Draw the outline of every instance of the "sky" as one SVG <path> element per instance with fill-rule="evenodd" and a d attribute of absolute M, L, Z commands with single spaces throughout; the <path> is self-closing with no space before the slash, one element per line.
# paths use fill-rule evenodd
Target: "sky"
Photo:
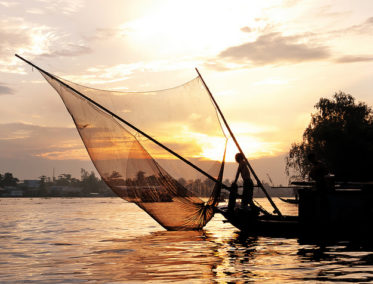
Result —
<path fill-rule="evenodd" d="M 284 171 L 284 159 L 292 144 L 300 141 L 319 97 L 331 98 L 335 92 L 343 91 L 372 106 L 373 50 L 373 0 L 322 0 L 303 1 L 293 0 L 243 1 L 193 1 L 139 0 L 133 1 L 55 0 L 0 1 L 0 173 L 11 172 L 20 179 L 33 179 L 43 175 L 70 173 L 78 177 L 80 168 L 93 169 L 73 122 L 57 93 L 49 86 L 39 73 L 13 55 L 17 53 L 50 72 L 68 80 L 95 88 L 124 91 L 143 91 L 164 89 L 180 85 L 196 77 L 195 67 L 198 68 L 225 115 L 245 153 L 263 181 L 270 177 L 275 184 L 284 184 L 288 181 Z"/>

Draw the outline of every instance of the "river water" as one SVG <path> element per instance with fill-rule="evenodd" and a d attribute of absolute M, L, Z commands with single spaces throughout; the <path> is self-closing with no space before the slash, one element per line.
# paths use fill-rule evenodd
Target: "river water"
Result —
<path fill-rule="evenodd" d="M 223 222 L 223 217 L 217 214 L 202 232 L 167 232 L 139 208 L 118 198 L 2 198 L 0 202 L 0 283 L 141 283 L 147 281 L 153 283 L 242 283 L 250 282 L 271 283 L 333 282 L 342 283 L 355 282 L 364 283 L 373 282 L 373 245 L 346 241 L 304 243 L 298 239 L 261 237 L 245 237 L 229 224 Z M 277 201 L 283 213 L 296 214 L 296 206 Z M 259 200 L 266 206 L 265 200 Z"/>

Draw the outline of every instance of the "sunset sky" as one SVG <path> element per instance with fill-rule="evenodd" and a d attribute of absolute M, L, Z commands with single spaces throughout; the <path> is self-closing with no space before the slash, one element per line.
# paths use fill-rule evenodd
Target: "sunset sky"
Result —
<path fill-rule="evenodd" d="M 47 84 L 40 74 L 15 57 L 16 52 L 48 71 L 68 80 L 95 88 L 126 91 L 143 91 L 164 89 L 180 85 L 196 77 L 195 66 L 199 69 L 233 129 L 243 149 L 264 180 L 269 173 L 275 183 L 285 183 L 284 158 L 292 142 L 300 141 L 319 97 L 329 97 L 341 90 L 373 106 L 373 1 L 324 0 L 302 1 L 293 0 L 243 1 L 185 1 L 145 0 L 127 1 L 39 0 L 17 1 L 0 0 L 0 174 L 9 171 L 21 179 L 37 178 L 43 174 L 51 177 L 53 167 L 57 174 L 68 172 L 78 175 L 80 167 L 93 168 L 73 122 L 56 92 Z"/>

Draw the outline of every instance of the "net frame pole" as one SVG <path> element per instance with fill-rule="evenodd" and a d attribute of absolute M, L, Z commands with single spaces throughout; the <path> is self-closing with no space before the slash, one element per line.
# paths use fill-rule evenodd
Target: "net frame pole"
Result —
<path fill-rule="evenodd" d="M 280 211 L 272 199 L 256 174 L 254 170 L 244 154 L 242 149 L 239 144 L 236 138 L 224 116 L 220 108 L 211 92 L 197 68 L 195 68 L 196 71 L 208 92 L 222 119 L 236 146 L 241 154 L 243 155 L 245 162 L 249 168 L 253 175 L 258 185 L 262 190 L 264 193 L 277 214 L 281 217 L 282 217 L 282 215 Z"/>
<path fill-rule="evenodd" d="M 111 111 L 80 92 L 72 87 L 63 82 L 56 77 L 50 73 L 37 66 L 31 62 L 25 59 L 17 54 L 14 55 L 39 71 L 45 74 L 58 82 L 67 88 L 85 99 L 107 113 L 113 117 L 117 119 L 133 129 L 148 139 L 184 162 L 208 178 L 217 183 L 221 185 L 224 189 L 230 190 L 230 188 L 197 166 L 169 148 L 158 141 L 132 124 L 128 122 Z"/>

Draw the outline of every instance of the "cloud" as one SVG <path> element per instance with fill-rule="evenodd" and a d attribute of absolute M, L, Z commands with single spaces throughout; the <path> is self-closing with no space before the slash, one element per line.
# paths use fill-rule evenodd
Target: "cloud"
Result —
<path fill-rule="evenodd" d="M 93 36 L 86 36 L 84 37 L 88 40 L 109 40 L 115 38 L 121 38 L 127 35 L 127 31 L 121 27 L 116 27 L 118 28 L 97 28 Z"/>
<path fill-rule="evenodd" d="M 345 34 L 346 32 L 350 32 L 360 34 L 371 34 L 373 31 L 373 17 L 369 17 L 362 23 L 357 25 L 353 25 L 347 28 L 340 30 L 334 32 Z"/>
<path fill-rule="evenodd" d="M 11 18 L 0 20 L 0 39 L 1 37 L 0 46 L 0 58 L 4 57 L 4 56 L 9 54 L 10 50 L 16 50 L 21 47 L 30 45 L 32 43 L 31 36 L 27 36 L 30 32 L 30 28 L 22 19 L 16 18 Z"/>
<path fill-rule="evenodd" d="M 87 160 L 88 156 L 80 139 L 79 136 L 74 128 L 62 127 L 46 127 L 22 123 L 11 123 L 7 124 L 0 124 L 0 159 L 5 158 L 12 158 L 16 157 L 20 158 L 41 157 L 46 159 L 57 160 L 63 159 L 64 160 L 74 159 L 83 160 Z"/>
<path fill-rule="evenodd" d="M 372 34 L 373 30 L 373 17 L 369 17 L 363 22 L 359 24 L 351 25 L 347 27 L 339 29 L 326 31 L 323 36 L 330 38 L 331 37 L 344 37 L 348 34 L 349 35 L 364 35 L 368 34 L 368 35 Z"/>
<path fill-rule="evenodd" d="M 19 3 L 12 1 L 14 2 L 10 1 L 0 1 L 0 6 L 4 6 L 4 7 L 8 8 L 16 6 L 20 5 L 19 4 Z"/>
<path fill-rule="evenodd" d="M 335 60 L 336 63 L 349 63 L 364 62 L 368 62 L 373 61 L 373 56 L 369 55 L 346 55 L 341 57 L 340 57 L 336 59 Z"/>
<path fill-rule="evenodd" d="M 246 43 L 236 46 L 230 47 L 220 53 L 217 59 L 224 59 L 230 62 L 245 64 L 249 64 L 258 66 L 270 64 L 298 63 L 302 62 L 320 60 L 330 57 L 330 53 L 328 47 L 311 44 L 304 42 L 304 38 L 300 36 L 285 36 L 280 33 L 273 32 L 259 36 L 255 41 Z"/>
<path fill-rule="evenodd" d="M 250 68 L 258 66 L 271 65 L 294 64 L 313 61 L 326 60 L 336 63 L 373 62 L 373 56 L 369 54 L 356 55 L 344 54 L 343 53 L 338 56 L 332 56 L 331 47 L 326 44 L 329 38 L 341 37 L 347 34 L 354 35 L 371 34 L 373 31 L 373 17 L 369 17 L 360 24 L 350 26 L 342 29 L 326 31 L 322 33 L 306 33 L 287 36 L 277 31 L 274 26 L 268 25 L 263 29 L 256 31 L 261 33 L 254 41 L 246 42 L 236 46 L 229 47 L 219 53 L 217 57 L 207 61 L 203 64 L 208 68 L 220 71 L 225 71 L 235 69 Z M 331 6 L 322 6 L 319 12 L 330 17 L 340 17 L 350 12 L 331 12 Z M 252 35 L 254 30 L 247 26 L 241 28 L 241 31 Z"/>
<path fill-rule="evenodd" d="M 203 64 L 203 60 L 198 58 L 181 57 L 177 62 L 171 59 L 147 61 L 140 61 L 127 64 L 118 64 L 110 66 L 104 65 L 99 65 L 93 66 L 85 70 L 83 75 L 68 75 L 63 77 L 67 80 L 81 84 L 97 85 L 102 84 L 108 85 L 110 83 L 120 82 L 129 79 L 134 73 L 139 72 L 143 74 L 148 73 L 152 73 L 153 78 L 159 76 L 160 82 L 164 75 L 165 72 L 172 72 L 182 70 L 192 69 L 196 66 Z M 144 82 L 142 78 L 139 78 L 137 82 L 134 78 L 132 84 L 136 86 L 136 90 L 139 90 L 139 87 L 147 88 L 147 86 L 143 86 Z"/>
<path fill-rule="evenodd" d="M 46 12 L 41 9 L 35 8 L 30 9 L 26 10 L 26 13 L 30 14 L 39 15 L 44 15 L 45 13 Z"/>
<path fill-rule="evenodd" d="M 329 19 L 333 18 L 337 19 L 338 18 L 345 18 L 351 14 L 351 12 L 350 10 L 340 11 L 335 11 L 336 6 L 334 5 L 325 5 L 318 8 L 314 11 L 314 15 L 315 17 L 324 18 L 329 18 Z"/>
<path fill-rule="evenodd" d="M 77 56 L 87 54 L 92 52 L 92 49 L 86 46 L 82 45 L 77 45 L 72 43 L 68 43 L 64 46 L 63 46 L 56 50 L 52 50 L 48 52 L 42 54 L 39 56 L 46 57 L 64 57 Z"/>
<path fill-rule="evenodd" d="M 9 73 L 13 73 L 24 74 L 23 64 L 21 68 L 20 61 L 12 55 L 15 53 L 23 55 L 28 58 L 34 58 L 35 56 L 50 57 L 73 57 L 91 53 L 92 49 L 88 46 L 86 40 L 77 38 L 72 34 L 49 26 L 36 24 L 17 17 L 8 17 L 10 18 L 0 19 L 0 72 Z"/>
<path fill-rule="evenodd" d="M 74 14 L 84 7 L 84 1 L 82 0 L 56 0 L 52 1 L 46 0 L 38 0 L 36 1 L 40 3 L 39 11 L 45 10 L 44 14 L 58 13 L 60 14 L 61 13 L 66 15 L 70 15 Z"/>
<path fill-rule="evenodd" d="M 302 1 L 298 0 L 285 0 L 282 2 L 282 6 L 286 8 L 289 8 L 295 6 Z"/>
<path fill-rule="evenodd" d="M 247 26 L 243 27 L 240 29 L 242 32 L 248 33 L 251 33 L 253 31 L 252 28 L 251 28 Z"/>
<path fill-rule="evenodd" d="M 204 62 L 204 64 L 203 64 L 205 68 L 214 70 L 220 72 L 228 71 L 232 69 L 232 66 L 230 66 L 226 63 L 224 62 L 220 62 L 217 60 L 211 60 Z M 242 68 L 241 64 L 240 66 L 236 66 L 239 68 Z"/>
<path fill-rule="evenodd" d="M 2 95 L 13 94 L 14 92 L 14 90 L 4 85 L 0 82 L 0 95 Z"/>
<path fill-rule="evenodd" d="M 56 39 L 55 31 L 47 26 L 41 26 L 30 23 L 20 18 L 12 17 L 0 20 L 0 72 L 11 73 L 16 73 L 20 74 L 24 73 L 23 68 L 19 67 L 19 60 L 13 56 L 16 53 L 37 54 L 45 52 L 49 48 L 50 42 Z"/>

